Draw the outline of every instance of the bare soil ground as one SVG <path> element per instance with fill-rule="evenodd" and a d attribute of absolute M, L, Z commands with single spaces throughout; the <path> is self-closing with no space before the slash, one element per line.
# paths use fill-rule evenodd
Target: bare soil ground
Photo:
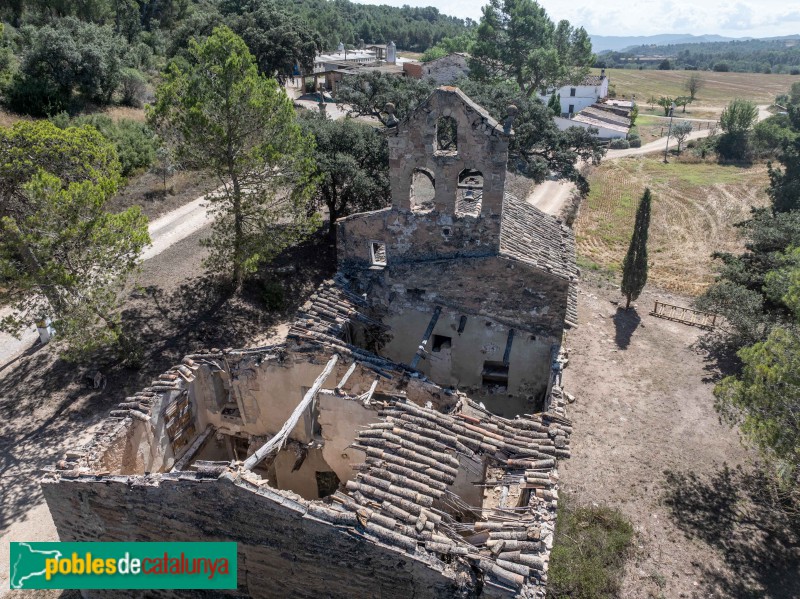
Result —
<path fill-rule="evenodd" d="M 589 175 L 591 192 L 582 205 L 575 227 L 578 252 L 585 268 L 618 269 L 627 250 L 639 200 L 646 186 L 651 188 L 653 199 L 649 246 L 650 266 L 650 282 L 674 292 L 696 295 L 702 293 L 713 280 L 713 262 L 710 255 L 716 251 L 738 252 L 742 247 L 742 242 L 734 225 L 748 218 L 750 207 L 766 205 L 768 180 L 766 164 L 757 164 L 752 166 L 722 165 L 692 157 L 691 151 L 686 151 L 681 159 L 670 158 L 670 164 L 664 164 L 661 155 L 606 160 Z"/>
<path fill-rule="evenodd" d="M 34 346 L 12 365 L 0 365 L 0 564 L 8 564 L 8 541 L 35 541 L 58 540 L 39 489 L 41 469 L 54 464 L 66 450 L 88 439 L 93 427 L 120 401 L 146 385 L 185 355 L 203 348 L 244 347 L 270 339 L 278 331 L 284 331 L 292 315 L 322 280 L 331 275 L 334 267 L 334 253 L 326 238 L 318 237 L 279 256 L 271 267 L 261 272 L 261 278 L 279 284 L 284 294 L 283 308 L 271 311 L 265 309 L 261 296 L 261 283 L 253 283 L 237 296 L 202 271 L 201 261 L 205 254 L 198 242 L 207 229 L 186 238 L 145 263 L 138 282 L 140 286 L 125 302 L 124 327 L 134 333 L 142 350 L 142 366 L 138 369 L 125 368 L 117 364 L 96 364 L 108 378 L 105 390 L 90 390 L 81 379 L 87 369 L 59 360 L 53 346 Z M 0 566 L 0 596 L 8 589 L 7 570 Z M 44 593 L 32 595 L 26 592 L 25 596 L 72 598 L 70 594 Z M 279 274 L 281 267 L 295 266 L 294 272 Z"/>
<path fill-rule="evenodd" d="M 682 324 L 656 318 L 647 314 L 655 298 L 687 306 L 689 299 L 648 288 L 631 311 L 619 310 L 616 301 L 622 301 L 615 283 L 584 276 L 579 299 L 579 327 L 566 338 L 571 357 L 564 376 L 566 389 L 577 397 L 568 409 L 573 423 L 572 458 L 562 462 L 560 471 L 564 490 L 576 503 L 606 505 L 621 510 L 636 528 L 633 556 L 628 561 L 621 598 L 737 598 L 786 599 L 800 597 L 800 523 L 770 506 L 752 453 L 742 447 L 737 432 L 721 424 L 713 408 L 713 382 L 719 375 L 713 364 L 693 347 L 703 331 Z"/>

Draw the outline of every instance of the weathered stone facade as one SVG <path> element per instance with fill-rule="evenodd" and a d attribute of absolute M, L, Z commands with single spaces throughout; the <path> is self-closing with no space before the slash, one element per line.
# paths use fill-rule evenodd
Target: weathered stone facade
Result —
<path fill-rule="evenodd" d="M 480 399 L 496 413 L 509 417 L 540 410 L 547 395 L 549 372 L 566 324 L 575 323 L 574 288 L 577 279 L 573 234 L 565 225 L 504 191 L 513 106 L 508 121 L 501 125 L 456 88 L 442 87 L 389 134 L 392 207 L 339 220 L 337 234 L 339 267 L 354 291 L 365 294 L 376 317 L 389 327 L 386 343 L 377 352 L 398 362 L 412 364 L 441 385 L 457 387 Z M 415 176 L 423 171 L 431 186 L 423 200 Z M 448 136 L 443 145 L 441 129 L 448 126 Z"/>
<path fill-rule="evenodd" d="M 427 62 L 422 65 L 422 78 L 431 80 L 437 85 L 451 85 L 459 79 L 468 76 L 469 72 L 468 59 L 468 55 L 461 53 L 451 53 L 446 56 Z"/>

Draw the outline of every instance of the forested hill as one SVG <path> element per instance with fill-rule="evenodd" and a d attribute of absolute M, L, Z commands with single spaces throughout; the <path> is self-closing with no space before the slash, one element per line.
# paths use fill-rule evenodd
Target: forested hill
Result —
<path fill-rule="evenodd" d="M 299 67 L 308 73 L 318 52 L 335 49 L 340 42 L 352 47 L 360 43 L 383 44 L 393 40 L 399 49 L 423 52 L 444 38 L 463 36 L 476 23 L 440 14 L 439 9 L 363 5 L 343 0 L 127 0 L 1 0 L 0 11 L 0 102 L 15 112 L 38 116 L 81 112 L 87 104 L 106 105 L 117 102 L 139 107 L 149 95 L 159 74 L 172 58 L 187 56 L 191 39 L 204 40 L 220 25 L 226 25 L 245 41 L 261 72 L 280 79 L 294 72 Z"/>
<path fill-rule="evenodd" d="M 800 36 L 794 38 L 772 39 L 738 40 L 722 42 L 687 43 L 663 45 L 644 45 L 627 48 L 625 52 L 612 52 L 602 56 L 608 66 L 620 66 L 625 63 L 629 63 L 633 57 L 660 56 L 669 57 L 673 68 L 691 67 L 701 69 L 727 70 L 741 72 L 759 72 L 788 73 L 795 69 L 800 69 Z"/>
<path fill-rule="evenodd" d="M 382 44 L 392 40 L 402 49 L 423 51 L 445 37 L 453 37 L 463 33 L 475 22 L 444 15 L 435 7 L 395 7 L 359 4 L 344 0 L 298 0 L 283 2 L 275 0 L 272 4 L 284 11 L 295 14 L 319 33 L 325 49 L 333 49 L 340 42 L 354 45 L 360 42 Z M 0 19 L 16 29 L 27 24 L 38 25 L 63 17 L 72 17 L 102 25 L 112 25 L 118 33 L 124 33 L 129 40 L 139 32 L 159 31 L 168 39 L 171 32 L 185 25 L 204 21 L 214 15 L 244 14 L 253 11 L 254 7 L 269 3 L 259 0 L 86 0 L 79 2 L 72 0 L 8 0 L 0 3 Z"/>
<path fill-rule="evenodd" d="M 360 39 L 367 43 L 383 44 L 393 39 L 399 48 L 421 52 L 446 37 L 455 37 L 465 32 L 467 28 L 474 26 L 475 22 L 468 18 L 465 20 L 441 14 L 436 7 L 412 7 L 406 6 L 399 8 L 382 5 L 370 5 L 353 3 L 348 0 L 296 0 L 293 6 L 321 35 L 327 47 L 334 47 L 340 41 L 349 44 L 356 44 Z"/>

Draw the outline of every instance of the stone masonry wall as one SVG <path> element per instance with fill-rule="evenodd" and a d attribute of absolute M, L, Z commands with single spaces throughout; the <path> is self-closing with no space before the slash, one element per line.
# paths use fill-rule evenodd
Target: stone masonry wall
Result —
<path fill-rule="evenodd" d="M 62 541 L 234 541 L 238 543 L 238 590 L 229 594 L 259 598 L 382 598 L 461 598 L 477 596 L 472 571 L 458 561 L 449 566 L 424 552 L 411 555 L 417 549 L 411 544 L 393 547 L 380 541 L 381 529 L 370 522 L 363 529 L 354 513 L 338 513 L 320 504 L 308 503 L 290 493 L 280 492 L 225 474 L 219 479 L 199 480 L 186 473 L 177 475 L 67 479 L 42 481 L 42 489 Z M 148 597 L 187 597 L 204 596 L 198 591 L 150 591 Z M 90 591 L 88 597 L 117 597 L 129 595 L 122 591 Z M 496 588 L 481 597 L 497 596 Z"/>
<path fill-rule="evenodd" d="M 433 174 L 435 182 L 435 209 L 440 213 L 454 214 L 459 174 L 465 169 L 473 169 L 481 172 L 484 179 L 481 215 L 500 214 L 503 200 L 509 137 L 497 122 L 456 88 L 440 88 L 433 92 L 431 97 L 388 135 L 393 207 L 408 210 L 412 209 L 411 193 L 413 171 L 419 167 Z M 457 151 L 437 151 L 436 146 L 437 126 L 441 118 L 453 118 L 457 125 Z"/>

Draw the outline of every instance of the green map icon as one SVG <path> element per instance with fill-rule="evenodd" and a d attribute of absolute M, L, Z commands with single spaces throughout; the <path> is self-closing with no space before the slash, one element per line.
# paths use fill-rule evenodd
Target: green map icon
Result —
<path fill-rule="evenodd" d="M 29 543 L 20 542 L 12 544 L 12 549 L 16 549 L 12 554 L 10 569 L 10 589 L 19 589 L 26 588 L 26 581 L 33 578 L 45 576 L 45 559 L 57 559 L 62 557 L 62 552 L 55 550 L 43 550 L 33 549 Z"/>

